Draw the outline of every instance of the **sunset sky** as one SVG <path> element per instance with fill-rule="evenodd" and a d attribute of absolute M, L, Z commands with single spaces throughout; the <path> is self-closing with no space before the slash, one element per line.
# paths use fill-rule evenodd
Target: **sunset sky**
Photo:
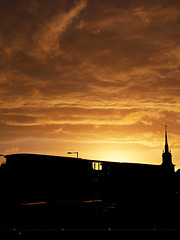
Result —
<path fill-rule="evenodd" d="M 23 153 L 34 153 L 67 156 L 67 151 L 78 151 L 81 158 L 92 159 L 160 164 L 164 145 L 164 126 L 168 124 L 168 140 L 176 169 L 180 167 L 180 0 L 174 0 L 43 0 L 0 0 L 0 109 L 1 113 L 0 122 L 0 154 Z"/>

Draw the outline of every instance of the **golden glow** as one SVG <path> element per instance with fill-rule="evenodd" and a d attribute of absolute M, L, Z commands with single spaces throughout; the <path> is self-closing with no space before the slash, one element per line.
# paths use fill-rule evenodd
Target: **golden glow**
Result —
<path fill-rule="evenodd" d="M 0 35 L 1 68 L 0 77 L 0 110 L 1 114 L 0 127 L 0 154 L 7 154 L 24 152 L 67 156 L 68 151 L 79 151 L 79 157 L 87 159 L 128 162 L 138 162 L 156 164 L 161 164 L 161 156 L 164 145 L 164 125 L 168 125 L 169 143 L 176 169 L 180 167 L 180 87 L 179 83 L 180 69 L 180 52 L 179 41 L 180 9 L 178 1 L 159 1 L 155 3 L 151 1 L 119 1 L 101 0 L 97 1 L 85 0 L 72 1 L 62 0 L 48 1 L 46 5 L 41 1 L 16 1 L 12 1 L 10 8 L 6 1 L 2 0 L 1 8 Z"/>

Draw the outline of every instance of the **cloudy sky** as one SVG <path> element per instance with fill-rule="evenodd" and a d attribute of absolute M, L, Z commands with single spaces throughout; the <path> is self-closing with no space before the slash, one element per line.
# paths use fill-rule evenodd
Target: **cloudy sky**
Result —
<path fill-rule="evenodd" d="M 150 163 L 160 164 L 162 151 L 164 147 L 164 125 L 168 124 L 168 134 L 169 144 L 172 151 L 174 164 L 180 168 L 180 19 L 180 0 L 174 0 L 51 0 L 1 0 L 0 5 L 0 110 L 1 114 L 0 121 L 0 153 L 5 154 L 23 152 L 60 155 L 67 156 L 67 151 L 79 151 L 79 158 Z"/>

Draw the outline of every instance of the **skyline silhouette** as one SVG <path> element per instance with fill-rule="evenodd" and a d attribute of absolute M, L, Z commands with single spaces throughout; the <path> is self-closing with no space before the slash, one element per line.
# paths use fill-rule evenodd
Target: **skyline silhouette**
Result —
<path fill-rule="evenodd" d="M 175 172 L 168 144 L 167 131 L 167 127 L 165 127 L 165 149 L 162 154 L 162 164 L 157 165 L 138 163 L 121 163 L 108 161 L 89 160 L 78 158 L 33 154 L 13 154 L 4 156 L 6 159 L 6 163 L 1 165 L 0 170 L 0 180 L 4 183 L 1 189 L 1 198 L 0 202 L 1 210 L 0 227 L 15 228 L 29 229 L 38 228 L 43 228 L 56 229 L 58 223 L 66 228 L 92 229 L 105 228 L 108 226 L 121 229 L 137 228 L 141 229 L 166 228 L 171 229 L 180 228 L 179 223 L 175 217 L 180 211 L 179 205 L 180 197 L 180 174 L 179 170 Z M 31 214 L 38 215 L 37 220 L 33 219 Z M 176 212 L 171 208 L 175 203 Z M 76 219 L 77 214 L 82 217 L 78 220 Z M 60 214 L 57 220 L 56 211 Z M 47 219 L 49 218 L 54 220 L 52 222 Z"/>
<path fill-rule="evenodd" d="M 3 182 L 0 191 L 1 196 L 0 201 L 0 237 L 13 238 L 22 237 L 27 240 L 30 237 L 41 237 L 38 239 L 43 239 L 46 232 L 46 237 L 68 238 L 77 237 L 90 237 L 105 236 L 113 239 L 117 237 L 152 237 L 152 239 L 166 236 L 168 233 L 170 237 L 179 237 L 180 224 L 176 217 L 180 214 L 180 169 L 175 171 L 171 152 L 168 145 L 167 126 L 165 126 L 164 143 L 164 149 L 162 153 L 162 163 L 158 165 L 139 163 L 131 163 L 95 160 L 90 160 L 79 158 L 77 153 L 76 157 L 69 157 L 24 153 L 5 155 L 6 161 L 0 168 L 0 181 Z"/>

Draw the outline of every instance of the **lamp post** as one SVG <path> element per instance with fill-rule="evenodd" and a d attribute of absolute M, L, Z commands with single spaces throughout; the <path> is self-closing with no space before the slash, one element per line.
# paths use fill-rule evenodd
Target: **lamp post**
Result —
<path fill-rule="evenodd" d="M 66 154 L 77 154 L 77 160 L 78 158 L 78 152 L 69 152 Z"/>

